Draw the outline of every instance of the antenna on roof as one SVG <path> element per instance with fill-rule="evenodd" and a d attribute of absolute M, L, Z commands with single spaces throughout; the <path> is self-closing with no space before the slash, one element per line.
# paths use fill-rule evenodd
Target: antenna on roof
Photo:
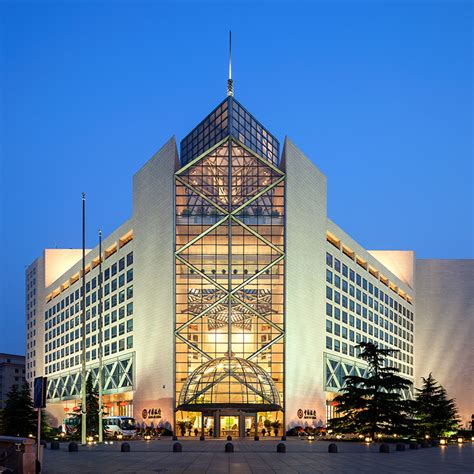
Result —
<path fill-rule="evenodd" d="M 233 90 L 232 69 L 232 34 L 230 30 L 229 33 L 229 74 L 227 84 L 227 96 L 233 97 L 232 96 L 234 95 Z"/>

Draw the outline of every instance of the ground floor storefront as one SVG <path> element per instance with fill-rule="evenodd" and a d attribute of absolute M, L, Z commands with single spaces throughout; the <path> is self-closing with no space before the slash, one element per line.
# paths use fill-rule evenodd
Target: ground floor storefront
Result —
<path fill-rule="evenodd" d="M 242 438 L 256 436 L 282 436 L 284 424 L 283 419 L 283 412 L 279 411 L 258 412 L 254 411 L 221 408 L 200 412 L 178 411 L 176 417 L 176 434 L 183 436 L 192 436 L 225 437 L 229 436 Z"/>

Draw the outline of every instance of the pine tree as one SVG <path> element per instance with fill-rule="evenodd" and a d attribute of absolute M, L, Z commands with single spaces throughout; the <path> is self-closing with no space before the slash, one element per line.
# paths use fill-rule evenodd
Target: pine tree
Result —
<path fill-rule="evenodd" d="M 88 436 L 98 434 L 98 416 L 100 407 L 99 400 L 98 391 L 94 389 L 91 374 L 88 374 L 86 381 L 86 427 Z M 81 434 L 82 410 L 82 404 L 79 404 L 78 408 L 71 417 L 74 416 L 77 420 L 77 434 Z"/>
<path fill-rule="evenodd" d="M 20 391 L 15 383 L 11 389 L 7 396 L 5 407 L 2 413 L 2 433 L 7 436 L 13 436 L 26 437 L 30 434 L 35 434 L 37 430 L 37 416 L 33 407 L 33 403 L 28 386 L 26 384 Z"/>
<path fill-rule="evenodd" d="M 409 425 L 408 406 L 401 396 L 402 390 L 407 388 L 411 385 L 410 381 L 398 375 L 399 369 L 386 365 L 387 357 L 397 351 L 390 349 L 381 349 L 375 343 L 363 342 L 357 346 L 361 351 L 358 357 L 368 362 L 367 377 L 352 375 L 345 377 L 345 384 L 340 393 L 334 400 L 337 404 L 336 412 L 340 417 L 329 420 L 328 428 L 341 432 L 369 435 L 374 439 L 377 434 L 387 435 L 406 432 Z"/>
<path fill-rule="evenodd" d="M 427 435 L 431 437 L 436 438 L 445 435 L 451 431 L 456 431 L 459 423 L 459 419 L 457 415 L 457 410 L 454 399 L 448 399 L 446 391 L 435 379 L 430 372 L 428 378 L 422 378 L 424 386 L 420 389 L 416 389 L 417 393 L 413 405 L 416 432 L 418 436 L 423 437 Z"/>

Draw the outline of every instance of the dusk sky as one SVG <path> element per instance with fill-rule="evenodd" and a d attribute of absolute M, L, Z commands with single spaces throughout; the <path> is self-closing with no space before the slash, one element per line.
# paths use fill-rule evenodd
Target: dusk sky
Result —
<path fill-rule="evenodd" d="M 472 2 L 335 2 L 200 3 L 118 2 L 4 2 L 0 3 L 0 69 L 1 239 L 0 352 L 25 353 L 24 270 L 46 248 L 72 248 L 81 246 L 81 191 L 88 193 L 87 246 L 95 246 L 99 227 L 107 235 L 131 215 L 131 176 L 174 134 L 179 141 L 226 96 L 229 28 L 233 33 L 233 73 L 236 98 L 282 142 L 289 136 L 328 178 L 328 216 L 367 249 L 413 249 L 419 258 L 474 258 L 473 239 Z"/>

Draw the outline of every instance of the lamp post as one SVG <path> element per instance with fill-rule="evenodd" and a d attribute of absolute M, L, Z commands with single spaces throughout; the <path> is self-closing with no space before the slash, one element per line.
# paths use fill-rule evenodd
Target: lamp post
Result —
<path fill-rule="evenodd" d="M 86 208 L 86 197 L 85 193 L 82 193 L 82 312 L 81 316 L 82 322 L 82 349 L 81 360 L 82 364 L 81 371 L 81 394 L 82 398 L 81 415 L 81 442 L 84 446 L 86 443 L 86 435 L 87 431 L 86 422 L 87 409 L 86 390 L 86 299 L 85 262 L 85 230 Z"/>
<path fill-rule="evenodd" d="M 102 304 L 103 299 L 102 292 L 103 279 L 102 268 L 102 232 L 103 231 L 99 230 L 99 313 L 98 330 L 99 328 L 98 339 L 99 344 L 98 351 L 99 364 L 98 373 L 98 388 L 99 402 L 98 421 L 99 431 L 98 436 L 99 443 L 103 443 L 103 429 L 102 425 L 103 409 L 103 402 L 102 369 L 103 371 L 102 362 L 102 341 L 103 337 L 102 330 Z"/>

